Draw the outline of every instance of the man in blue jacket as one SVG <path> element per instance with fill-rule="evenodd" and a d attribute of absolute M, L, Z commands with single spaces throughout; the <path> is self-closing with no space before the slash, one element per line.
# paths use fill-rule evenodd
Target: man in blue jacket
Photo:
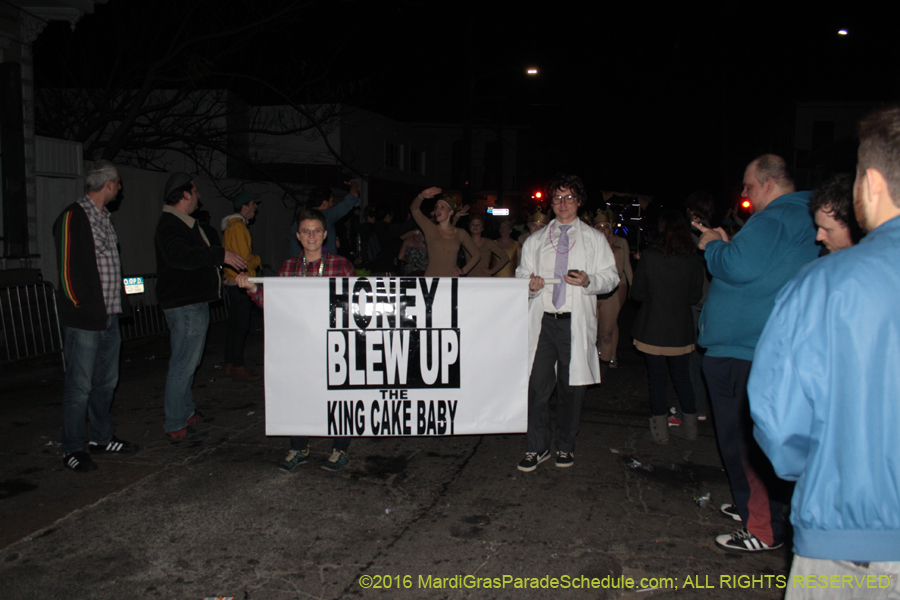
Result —
<path fill-rule="evenodd" d="M 746 385 L 758 339 L 781 288 L 805 265 L 817 257 L 816 231 L 808 210 L 809 191 L 797 193 L 783 159 L 774 155 L 763 155 L 750 163 L 744 174 L 742 196 L 750 200 L 754 213 L 730 242 L 722 229 L 711 230 L 701 225 L 700 249 L 704 249 L 708 270 L 713 277 L 700 320 L 699 344 L 706 349 L 702 368 L 707 380 L 721 457 L 730 483 L 734 504 L 724 504 L 720 510 L 728 516 L 742 522 L 742 527 L 731 534 L 719 535 L 714 543 L 724 550 L 745 553 L 774 550 L 783 545 L 785 536 L 781 497 L 787 495 L 769 463 L 753 439 Z"/>
<path fill-rule="evenodd" d="M 876 111 L 861 122 L 854 205 L 857 220 L 869 233 L 859 244 L 815 261 L 784 287 L 759 342 L 749 383 L 751 412 L 756 425 L 755 436 L 781 478 L 797 481 L 792 500 L 794 561 L 786 598 L 811 597 L 823 576 L 845 582 L 840 589 L 828 589 L 829 598 L 872 597 L 897 597 L 900 566 L 900 453 L 897 438 L 900 423 L 900 313 L 897 309 L 900 287 L 900 105 Z"/>

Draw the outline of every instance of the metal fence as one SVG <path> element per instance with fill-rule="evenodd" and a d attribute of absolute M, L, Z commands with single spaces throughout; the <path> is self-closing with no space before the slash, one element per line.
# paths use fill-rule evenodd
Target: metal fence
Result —
<path fill-rule="evenodd" d="M 130 340 L 164 334 L 168 329 L 165 317 L 162 309 L 159 305 L 156 294 L 158 277 L 155 273 L 128 277 L 142 277 L 144 282 L 144 293 L 130 294 L 126 296 L 132 308 L 132 319 L 123 319 L 120 326 L 123 340 Z M 228 311 L 227 297 L 223 292 L 223 297 L 214 302 L 210 303 L 210 322 L 215 323 L 227 321 Z"/>
<path fill-rule="evenodd" d="M 0 286 L 0 331 L 3 340 L 0 346 L 0 365 L 21 360 L 59 353 L 63 351 L 63 341 L 58 317 L 55 288 L 50 284 L 45 282 L 30 283 Z M 157 274 L 144 275 L 144 293 L 126 295 L 125 301 L 131 304 L 133 318 L 120 320 L 122 340 L 131 340 L 165 334 L 168 329 L 164 314 L 157 301 L 156 292 Z M 215 323 L 226 321 L 228 317 L 227 295 L 210 304 L 210 322 Z"/>
<path fill-rule="evenodd" d="M 29 358 L 61 353 L 63 346 L 61 331 L 58 319 L 55 290 L 51 284 L 44 282 L 29 283 L 0 286 L 0 331 L 3 341 L 0 351 L 0 364 L 10 363 Z"/>

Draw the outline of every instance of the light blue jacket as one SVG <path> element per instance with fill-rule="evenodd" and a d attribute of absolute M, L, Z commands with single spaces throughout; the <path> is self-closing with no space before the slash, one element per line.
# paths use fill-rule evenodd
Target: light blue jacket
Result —
<path fill-rule="evenodd" d="M 816 230 L 808 211 L 809 192 L 798 192 L 777 197 L 763 210 L 751 216 L 743 227 L 730 242 L 712 241 L 706 245 L 705 256 L 708 270 L 713 277 L 700 319 L 698 344 L 707 349 L 706 355 L 751 360 L 760 334 L 770 313 L 779 290 L 805 265 L 817 257 L 819 249 L 815 242 Z"/>
<path fill-rule="evenodd" d="M 792 502 L 795 553 L 810 558 L 859 561 L 900 561 L 900 308 L 900 216 L 879 226 L 856 246 L 817 260 L 784 287 L 762 335 L 754 358 L 748 388 L 756 439 L 781 478 L 797 481 Z"/>

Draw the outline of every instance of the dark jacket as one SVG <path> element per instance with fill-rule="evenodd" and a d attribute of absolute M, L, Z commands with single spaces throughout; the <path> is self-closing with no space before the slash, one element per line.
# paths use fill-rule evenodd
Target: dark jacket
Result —
<path fill-rule="evenodd" d="M 695 343 L 695 335 L 692 308 L 700 299 L 703 291 L 704 269 L 703 259 L 697 253 L 687 256 L 666 256 L 658 250 L 651 248 L 644 252 L 637 268 L 631 293 L 632 298 L 642 302 L 632 332 L 633 338 L 649 345 L 680 348 Z"/>
<path fill-rule="evenodd" d="M 53 229 L 60 282 L 57 291 L 57 308 L 60 324 L 73 328 L 96 331 L 101 331 L 107 329 L 107 314 L 97 262 L 93 235 L 89 219 L 83 208 L 76 202 L 65 208 L 53 225 Z M 125 297 L 123 292 L 122 301 L 125 306 Z"/>
<path fill-rule="evenodd" d="M 199 222 L 185 215 L 186 220 L 164 209 L 156 228 L 155 239 L 158 281 L 157 286 L 157 297 L 163 309 L 176 308 L 198 303 L 216 301 L 220 296 L 220 276 L 218 267 L 224 263 L 225 249 L 219 246 L 209 246 L 200 232 Z"/>

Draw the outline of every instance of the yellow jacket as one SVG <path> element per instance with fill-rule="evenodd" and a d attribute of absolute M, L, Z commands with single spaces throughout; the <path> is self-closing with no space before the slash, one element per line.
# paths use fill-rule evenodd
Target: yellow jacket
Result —
<path fill-rule="evenodd" d="M 222 222 L 223 230 L 223 244 L 224 248 L 242 256 L 247 262 L 246 274 L 252 277 L 256 276 L 256 269 L 261 265 L 261 259 L 252 253 L 252 245 L 250 233 L 243 219 L 240 214 L 234 213 L 224 218 Z M 224 273 L 226 280 L 232 281 L 236 280 L 237 273 L 225 264 Z"/>

